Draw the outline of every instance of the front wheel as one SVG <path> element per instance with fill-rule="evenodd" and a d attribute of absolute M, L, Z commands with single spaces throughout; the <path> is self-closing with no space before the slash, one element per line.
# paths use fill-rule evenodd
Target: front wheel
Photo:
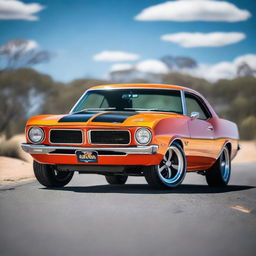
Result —
<path fill-rule="evenodd" d="M 74 172 L 64 171 L 59 171 L 54 168 L 54 166 L 39 163 L 35 161 L 34 160 L 33 165 L 34 173 L 36 178 L 39 182 L 41 184 L 44 186 L 49 187 L 62 187 L 68 184 L 72 178 L 74 174 Z"/>
<path fill-rule="evenodd" d="M 212 167 L 206 171 L 206 180 L 209 186 L 216 187 L 222 187 L 227 185 L 229 181 L 231 173 L 231 163 L 229 151 L 227 147 L 225 146 L 220 156 Z"/>
<path fill-rule="evenodd" d="M 182 148 L 179 144 L 174 142 L 169 148 L 166 153 L 163 159 L 159 165 L 151 166 L 144 167 L 144 174 L 145 178 L 149 185 L 151 185 L 157 188 L 165 188 L 167 187 L 172 188 L 176 187 L 181 184 L 186 174 L 186 159 Z"/>

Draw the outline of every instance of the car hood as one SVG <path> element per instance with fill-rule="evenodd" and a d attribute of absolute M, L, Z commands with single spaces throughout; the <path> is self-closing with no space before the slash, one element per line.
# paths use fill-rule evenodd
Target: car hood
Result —
<path fill-rule="evenodd" d="M 121 127 L 125 127 L 142 126 L 153 127 L 162 119 L 178 117 L 182 117 L 182 115 L 173 113 L 157 112 L 137 112 L 109 111 L 104 112 L 90 112 L 76 113 L 64 115 L 41 115 L 33 117 L 28 120 L 27 125 L 48 126 L 95 126 L 100 126 Z"/>

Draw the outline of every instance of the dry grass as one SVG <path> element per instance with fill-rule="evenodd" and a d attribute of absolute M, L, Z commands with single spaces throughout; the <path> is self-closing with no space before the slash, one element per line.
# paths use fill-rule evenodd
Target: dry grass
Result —
<path fill-rule="evenodd" d="M 241 149 L 238 153 L 234 160 L 233 159 L 232 163 L 243 163 L 256 162 L 256 141 L 240 141 L 239 143 L 241 147 Z"/>
<path fill-rule="evenodd" d="M 15 159 L 13 158 L 0 156 L 0 184 L 6 184 L 15 182 L 26 181 L 31 180 L 35 178 L 34 176 L 32 164 L 19 159 Z"/>
<path fill-rule="evenodd" d="M 4 156 L 9 157 L 21 159 L 21 158 L 18 146 L 16 141 L 10 140 L 6 141 L 3 141 L 0 145 L 0 156 Z"/>
<path fill-rule="evenodd" d="M 5 184 L 14 182 L 25 181 L 29 180 L 34 179 L 32 164 L 32 157 L 28 154 L 23 151 L 20 146 L 20 143 L 25 142 L 25 136 L 21 134 L 22 135 L 17 135 L 6 141 L 3 137 L 0 137 L 0 184 Z"/>
<path fill-rule="evenodd" d="M 13 158 L 20 159 L 26 161 L 31 161 L 31 157 L 29 155 L 22 151 L 20 144 L 20 143 L 25 141 L 25 139 L 24 135 L 17 135 L 8 140 L 6 140 L 3 138 L 1 138 L 0 143 L 0 156 L 10 157 Z"/>

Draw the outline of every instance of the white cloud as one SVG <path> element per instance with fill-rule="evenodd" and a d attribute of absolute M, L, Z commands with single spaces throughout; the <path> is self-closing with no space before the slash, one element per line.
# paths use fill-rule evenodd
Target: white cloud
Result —
<path fill-rule="evenodd" d="M 35 14 L 39 12 L 45 8 L 45 7 L 37 3 L 24 3 L 18 0 L 0 0 L 0 20 L 23 20 L 34 21 L 38 20 L 38 18 Z"/>
<path fill-rule="evenodd" d="M 118 63 L 113 65 L 112 65 L 110 69 L 110 72 L 123 71 L 129 70 L 133 69 L 134 65 L 127 63 Z"/>
<path fill-rule="evenodd" d="M 158 75 L 165 74 L 173 72 L 177 72 L 190 75 L 196 77 L 203 78 L 211 82 L 214 82 L 220 79 L 233 79 L 238 77 L 238 69 L 241 65 L 246 64 L 254 71 L 254 75 L 256 76 L 256 54 L 246 54 L 248 55 L 243 55 L 236 58 L 232 61 L 225 61 L 210 65 L 208 64 L 199 64 L 197 68 L 187 68 L 170 70 L 166 65 L 166 64 L 159 60 L 151 59 L 136 63 L 137 64 L 116 64 L 111 67 L 110 72 L 119 81 L 124 81 L 128 82 L 134 79 L 148 79 L 154 81 L 154 79 L 159 79 Z M 116 74 L 119 72 L 117 71 L 127 71 L 124 73 Z"/>
<path fill-rule="evenodd" d="M 238 57 L 234 60 L 234 64 L 237 66 L 241 65 L 243 63 L 247 63 L 252 69 L 256 70 L 256 55 L 254 54 L 248 54 L 246 55 L 245 55 Z"/>
<path fill-rule="evenodd" d="M 149 59 L 142 61 L 135 64 L 121 63 L 112 65 L 110 69 L 110 72 L 125 71 L 129 71 L 131 70 L 142 73 L 161 74 L 165 74 L 169 72 L 169 69 L 167 65 L 161 61 L 156 59 Z"/>
<path fill-rule="evenodd" d="M 25 51 L 30 51 L 35 49 L 38 48 L 38 43 L 36 41 L 32 40 L 27 40 L 27 43 Z"/>
<path fill-rule="evenodd" d="M 108 79 L 111 79 L 112 81 L 123 82 L 130 82 L 138 79 L 141 80 L 145 80 L 144 79 L 148 80 L 152 82 L 159 83 L 161 82 L 161 75 L 167 74 L 169 71 L 169 69 L 166 64 L 159 60 L 155 59 L 149 59 L 133 64 L 121 63 L 112 65 L 110 69 L 110 71 Z"/>
<path fill-rule="evenodd" d="M 169 72 L 169 69 L 167 65 L 161 61 L 153 59 L 149 59 L 138 63 L 135 65 L 135 69 L 140 72 L 156 74 L 165 74 Z"/>
<path fill-rule="evenodd" d="M 220 79 L 232 79 L 236 77 L 237 68 L 234 66 L 232 62 L 221 62 L 213 65 L 201 64 L 194 70 L 183 70 L 182 73 L 188 74 L 195 77 L 203 78 L 211 82 L 214 82 Z"/>
<path fill-rule="evenodd" d="M 169 71 L 169 69 L 166 64 L 159 60 L 153 59 L 149 59 L 142 61 L 135 63 L 137 64 L 120 63 L 112 65 L 110 69 L 110 72 L 127 71 L 134 71 L 142 73 L 161 74 L 167 74 Z"/>
<path fill-rule="evenodd" d="M 138 60 L 140 56 L 136 54 L 132 53 L 130 53 L 119 51 L 103 51 L 93 56 L 93 60 L 98 61 L 112 62 L 125 61 L 131 61 Z"/>
<path fill-rule="evenodd" d="M 238 76 L 237 72 L 240 65 L 245 64 L 249 65 L 250 69 L 256 70 L 256 55 L 254 54 L 246 54 L 248 55 L 243 55 L 236 58 L 233 61 L 229 62 L 220 62 L 212 65 L 200 64 L 198 68 L 191 70 L 193 69 L 188 69 L 181 71 L 182 73 L 189 74 L 193 76 L 204 78 L 209 81 L 214 82 L 220 79 L 233 79 L 237 77 Z"/>
<path fill-rule="evenodd" d="M 244 33 L 236 32 L 225 32 L 203 33 L 188 33 L 182 32 L 184 33 L 167 34 L 162 36 L 161 38 L 162 40 L 171 42 L 176 43 L 182 46 L 187 48 L 192 47 L 218 47 L 233 44 L 238 42 L 246 38 L 246 36 Z"/>
<path fill-rule="evenodd" d="M 247 20 L 251 15 L 249 11 L 240 9 L 233 4 L 225 1 L 213 1 L 209 0 L 199 1 L 188 1 L 181 0 L 177 1 L 170 1 L 163 3 L 151 6 L 141 11 L 135 18 L 136 20 L 143 21 L 176 21 L 180 22 L 193 21 L 216 21 L 235 22 L 240 21 Z"/>

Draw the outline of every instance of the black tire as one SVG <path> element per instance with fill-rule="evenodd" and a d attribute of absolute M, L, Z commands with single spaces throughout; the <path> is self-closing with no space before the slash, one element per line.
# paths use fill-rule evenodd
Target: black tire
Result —
<path fill-rule="evenodd" d="M 33 165 L 34 173 L 36 178 L 41 185 L 48 187 L 62 187 L 69 183 L 72 178 L 74 174 L 74 172 L 64 171 L 58 171 L 54 169 L 54 166 L 50 165 L 42 164 L 35 161 L 34 160 Z"/>
<path fill-rule="evenodd" d="M 183 151 L 182 147 L 177 143 L 174 142 L 169 148 L 164 157 L 164 158 L 159 165 L 149 166 L 144 167 L 143 172 L 146 180 L 148 184 L 156 188 L 162 189 L 167 188 L 172 188 L 176 187 L 181 184 L 186 174 L 186 158 Z M 167 161 L 164 160 L 170 155 L 167 154 L 170 154 L 170 150 L 173 150 L 173 160 L 171 159 Z M 168 161 L 171 162 L 171 166 L 164 168 L 160 173 L 160 171 L 165 165 Z M 170 179 L 166 179 L 162 173 L 166 170 L 167 171 L 166 175 L 170 175 Z M 173 166 L 177 166 L 178 164 L 178 169 L 174 169 Z M 177 154 L 175 158 L 174 153 Z M 171 169 L 170 171 L 168 170 Z M 173 179 L 172 177 L 173 174 Z"/>
<path fill-rule="evenodd" d="M 214 187 L 222 187 L 227 186 L 228 183 L 230 178 L 231 172 L 231 166 L 230 153 L 227 147 L 225 146 L 221 154 L 215 163 L 211 168 L 206 171 L 206 180 L 209 186 Z"/>
<path fill-rule="evenodd" d="M 128 178 L 128 176 L 126 175 L 107 175 L 109 176 L 105 176 L 107 182 L 112 185 L 121 185 L 125 184 Z"/>

